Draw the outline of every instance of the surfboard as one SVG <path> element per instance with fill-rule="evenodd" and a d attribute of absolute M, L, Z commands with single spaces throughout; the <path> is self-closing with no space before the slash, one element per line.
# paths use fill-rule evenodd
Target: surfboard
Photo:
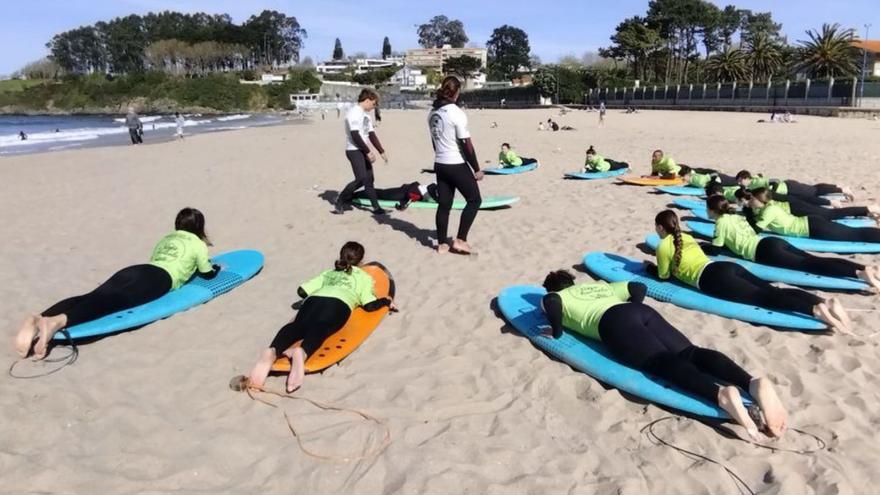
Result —
<path fill-rule="evenodd" d="M 565 177 L 570 179 L 593 180 L 615 177 L 628 173 L 630 169 L 626 168 L 626 169 L 611 170 L 604 172 L 586 172 L 566 173 Z"/>
<path fill-rule="evenodd" d="M 783 312 L 724 300 L 709 296 L 676 281 L 661 281 L 648 275 L 641 260 L 609 253 L 593 252 L 584 256 L 583 263 L 592 273 L 609 282 L 632 281 L 643 283 L 647 286 L 648 295 L 658 300 L 671 303 L 681 307 L 738 320 L 780 328 L 808 331 L 821 331 L 826 329 L 826 324 L 811 316 L 790 312 Z"/>
<path fill-rule="evenodd" d="M 100 336 L 140 327 L 209 301 L 237 287 L 258 273 L 264 264 L 264 256 L 259 251 L 249 250 L 240 250 L 222 254 L 212 257 L 212 262 L 221 265 L 221 270 L 213 279 L 208 280 L 195 276 L 185 284 L 157 299 L 146 304 L 108 315 L 104 317 L 67 328 L 69 335 L 74 339 Z M 54 336 L 55 341 L 63 341 L 67 338 L 61 332 Z"/>
<path fill-rule="evenodd" d="M 529 164 L 516 167 L 512 167 L 504 168 L 499 165 L 497 168 L 493 168 L 483 169 L 484 174 L 502 175 L 506 175 L 519 174 L 535 170 L 539 167 L 539 162 Z"/>
<path fill-rule="evenodd" d="M 541 298 L 546 294 L 544 288 L 527 286 L 515 286 L 504 289 L 497 298 L 498 307 L 507 322 L 540 349 L 578 370 L 622 391 L 655 403 L 692 414 L 714 418 L 727 419 L 728 415 L 716 405 L 673 386 L 669 383 L 622 364 L 613 357 L 602 342 L 587 338 L 575 332 L 566 330 L 559 339 L 542 336 L 540 327 L 550 325 L 540 307 Z M 744 392 L 744 404 L 752 403 Z"/>
<path fill-rule="evenodd" d="M 877 227 L 877 223 L 873 219 L 865 217 L 852 217 L 833 220 L 834 222 L 856 228 L 873 227 Z M 679 202 L 690 204 L 690 201 L 675 199 L 673 203 L 689 210 L 690 214 L 699 219 L 710 222 L 715 222 L 708 216 L 708 211 L 704 205 L 685 206 Z"/>
<path fill-rule="evenodd" d="M 700 188 L 689 186 L 662 186 L 655 189 L 659 191 L 668 194 L 675 195 L 694 196 L 701 197 L 705 197 L 705 191 Z"/>
<path fill-rule="evenodd" d="M 506 207 L 518 202 L 520 198 L 516 196 L 492 196 L 483 198 L 479 209 L 496 209 Z M 438 203 L 430 201 L 417 201 L 409 203 L 408 208 L 419 209 L 429 209 L 436 210 L 438 207 Z M 351 203 L 368 208 L 372 206 L 369 200 L 365 198 L 354 198 Z M 382 208 L 391 209 L 396 208 L 397 202 L 389 200 L 379 200 L 379 204 Z M 452 209 L 457 210 L 462 210 L 466 205 L 466 200 L 459 198 L 453 201 Z"/>
<path fill-rule="evenodd" d="M 880 243 L 871 243 L 840 241 L 833 241 L 817 239 L 769 234 L 762 233 L 758 236 L 762 236 L 770 235 L 784 239 L 793 246 L 806 251 L 821 252 L 843 254 L 855 254 L 859 253 L 872 254 L 880 253 Z M 695 233 L 701 236 L 710 238 L 714 236 L 714 224 L 701 221 L 686 221 L 685 224 Z"/>
<path fill-rule="evenodd" d="M 778 282 L 798 286 L 837 290 L 852 290 L 856 291 L 867 290 L 870 286 L 865 282 L 856 278 L 843 278 L 824 276 L 801 271 L 788 269 L 766 265 L 736 257 L 723 255 L 715 255 L 708 258 L 717 261 L 727 261 L 739 264 L 758 277 L 769 282 Z M 661 239 L 657 234 L 649 234 L 645 241 L 649 248 L 656 251 Z"/>
<path fill-rule="evenodd" d="M 635 176 L 629 176 L 625 177 L 618 178 L 620 182 L 631 185 L 646 186 L 673 186 L 682 184 L 685 182 L 680 179 L 647 178 Z"/>
<path fill-rule="evenodd" d="M 360 308 L 356 308 L 343 328 L 327 338 L 317 352 L 307 358 L 305 368 L 307 373 L 319 372 L 341 361 L 355 351 L 375 330 L 388 313 L 388 307 L 372 312 L 367 312 Z M 378 298 L 395 296 L 395 282 L 385 267 L 377 262 L 371 262 L 364 265 L 362 269 L 372 276 L 375 282 L 374 293 Z M 272 372 L 290 372 L 290 362 L 288 358 L 282 357 L 273 364 Z"/>

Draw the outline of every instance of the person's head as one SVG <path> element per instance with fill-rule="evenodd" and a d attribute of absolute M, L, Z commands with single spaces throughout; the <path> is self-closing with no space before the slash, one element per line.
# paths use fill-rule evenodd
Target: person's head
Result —
<path fill-rule="evenodd" d="M 716 220 L 725 214 L 734 214 L 737 210 L 722 196 L 717 195 L 708 198 L 706 202 L 708 215 L 711 219 Z"/>
<path fill-rule="evenodd" d="M 765 205 L 771 200 L 771 192 L 768 188 L 764 187 L 760 187 L 755 189 L 750 192 L 750 197 L 748 201 L 749 206 L 754 209 L 763 207 Z"/>
<path fill-rule="evenodd" d="M 714 196 L 724 196 L 724 188 L 720 183 L 712 181 L 705 188 L 706 197 L 708 198 Z"/>
<path fill-rule="evenodd" d="M 590 145 L 588 149 L 587 151 L 586 149 L 586 154 L 587 158 L 591 158 L 595 156 L 596 155 L 596 151 L 593 146 L 594 145 Z"/>
<path fill-rule="evenodd" d="M 748 187 L 751 182 L 752 176 L 749 171 L 745 170 L 741 170 L 735 175 L 736 182 L 740 185 L 744 187 Z"/>
<path fill-rule="evenodd" d="M 574 285 L 575 277 L 568 271 L 563 269 L 550 272 L 545 278 L 542 286 L 549 292 L 558 292 Z"/>
<path fill-rule="evenodd" d="M 679 176 L 686 181 L 689 181 L 693 173 L 693 172 L 692 168 L 686 165 L 680 165 L 680 169 L 678 173 Z"/>
<path fill-rule="evenodd" d="M 351 273 L 352 267 L 357 266 L 361 263 L 364 257 L 365 251 L 364 247 L 360 244 L 353 241 L 349 241 L 344 244 L 340 251 L 339 258 L 335 263 L 335 271 L 344 271 L 347 273 Z"/>
<path fill-rule="evenodd" d="M 510 149 L 510 144 L 508 143 L 502 143 L 501 148 L 502 152 L 503 152 L 507 153 Z"/>
<path fill-rule="evenodd" d="M 461 88 L 461 81 L 456 77 L 451 75 L 444 78 L 441 83 L 440 87 L 437 91 L 438 98 L 454 102 L 458 100 Z"/>
<path fill-rule="evenodd" d="M 677 214 L 673 211 L 668 209 L 659 213 L 655 218 L 655 228 L 657 233 L 661 238 L 665 238 L 669 236 L 673 236 L 674 254 L 672 268 L 673 274 L 676 273 L 680 264 L 682 253 L 682 240 L 680 223 Z"/>
<path fill-rule="evenodd" d="M 652 157 L 652 162 L 658 162 L 663 159 L 664 155 L 663 151 L 659 149 L 658 149 L 653 152 Z"/>
<path fill-rule="evenodd" d="M 358 99 L 358 103 L 364 110 L 368 111 L 372 110 L 378 106 L 379 100 L 379 95 L 373 90 L 369 88 L 363 88 L 359 94 Z"/>
<path fill-rule="evenodd" d="M 185 231 L 195 235 L 207 244 L 212 245 L 205 231 L 205 218 L 201 211 L 195 208 L 187 207 L 179 211 L 175 220 L 175 230 Z"/>
<path fill-rule="evenodd" d="M 180 117 L 180 113 L 179 112 L 175 112 L 175 117 L 177 117 L 175 118 Z"/>

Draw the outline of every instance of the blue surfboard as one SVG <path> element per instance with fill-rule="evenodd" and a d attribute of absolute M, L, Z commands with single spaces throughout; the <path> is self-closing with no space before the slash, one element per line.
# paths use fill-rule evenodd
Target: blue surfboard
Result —
<path fill-rule="evenodd" d="M 586 180 L 592 180 L 609 178 L 623 175 L 630 172 L 629 168 L 613 170 L 603 172 L 588 172 L 568 173 L 564 174 L 566 178 Z"/>
<path fill-rule="evenodd" d="M 839 278 L 819 275 L 801 271 L 770 266 L 735 257 L 722 255 L 709 256 L 711 260 L 733 262 L 742 266 L 757 277 L 770 282 L 778 282 L 798 286 L 838 290 L 866 290 L 870 287 L 866 282 L 855 278 Z M 646 237 L 645 242 L 652 250 L 656 250 L 661 238 L 656 234 L 651 234 Z"/>
<path fill-rule="evenodd" d="M 673 386 L 666 382 L 620 363 L 612 356 L 601 342 L 587 338 L 575 332 L 565 331 L 559 339 L 541 336 L 540 327 L 550 325 L 540 307 L 541 298 L 547 293 L 542 287 L 514 286 L 503 290 L 497 300 L 499 309 L 509 324 L 539 348 L 576 369 L 620 390 L 658 404 L 696 415 L 728 420 L 728 415 L 716 405 Z M 751 401 L 744 395 L 747 406 Z"/>
<path fill-rule="evenodd" d="M 585 255 L 583 262 L 592 273 L 609 282 L 636 281 L 646 285 L 648 295 L 660 301 L 672 303 L 681 307 L 738 320 L 775 327 L 808 331 L 821 331 L 827 328 L 825 324 L 811 316 L 790 312 L 776 311 L 720 299 L 706 295 L 695 289 L 675 281 L 663 281 L 655 279 L 646 273 L 642 261 L 610 253 L 595 252 Z"/>
<path fill-rule="evenodd" d="M 709 216 L 705 205 L 692 205 L 691 201 L 678 198 L 672 202 L 678 206 L 688 209 L 693 216 L 702 220 L 710 222 L 715 222 Z M 836 223 L 856 228 L 873 227 L 877 227 L 877 223 L 873 219 L 865 217 L 852 217 L 833 220 Z M 683 206 L 686 204 L 692 206 Z"/>
<path fill-rule="evenodd" d="M 262 253 L 252 250 L 238 250 L 212 257 L 212 262 L 221 265 L 221 270 L 211 281 L 196 276 L 182 286 L 149 303 L 70 327 L 66 329 L 70 336 L 75 339 L 105 335 L 142 326 L 204 303 L 237 287 L 258 273 L 263 266 L 264 260 Z M 63 333 L 54 336 L 55 341 L 67 340 Z"/>
<path fill-rule="evenodd" d="M 655 188 L 656 190 L 667 194 L 688 196 L 705 197 L 705 189 L 689 186 L 661 186 Z M 824 198 L 836 200 L 845 200 L 845 195 L 837 193 L 833 193 L 828 195 L 823 195 Z"/>
<path fill-rule="evenodd" d="M 505 168 L 500 166 L 496 168 L 483 169 L 484 174 L 503 175 L 507 175 L 518 174 L 527 172 L 532 171 L 538 169 L 539 163 L 535 162 L 537 163 L 533 163 L 516 167 L 511 167 Z"/>
<path fill-rule="evenodd" d="M 846 254 L 854 254 L 858 253 L 875 254 L 880 253 L 880 243 L 869 243 L 842 241 L 833 241 L 799 237 L 786 236 L 774 234 L 765 234 L 763 233 L 758 236 L 762 236 L 770 235 L 784 239 L 793 246 L 806 251 Z M 710 238 L 714 236 L 714 223 L 699 221 L 686 221 L 685 224 L 695 233 L 701 236 Z"/>

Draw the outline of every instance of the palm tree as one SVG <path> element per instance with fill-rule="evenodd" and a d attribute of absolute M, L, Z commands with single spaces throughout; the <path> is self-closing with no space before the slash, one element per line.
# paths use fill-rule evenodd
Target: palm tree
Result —
<path fill-rule="evenodd" d="M 765 33 L 758 33 L 752 37 L 747 47 L 748 53 L 748 58 L 747 63 L 753 80 L 765 81 L 777 73 L 783 64 L 783 60 L 782 53 L 778 45 Z"/>
<path fill-rule="evenodd" d="M 801 45 L 797 56 L 798 68 L 807 71 L 812 77 L 830 77 L 854 75 L 859 71 L 857 61 L 860 52 L 852 43 L 857 39 L 853 29 L 842 29 L 837 23 L 830 25 L 824 23 L 820 32 L 808 30 L 809 41 L 798 41 Z"/>
<path fill-rule="evenodd" d="M 707 60 L 705 66 L 706 72 L 717 81 L 739 81 L 745 79 L 748 72 L 748 58 L 745 52 L 739 49 L 729 49 L 714 55 Z"/>

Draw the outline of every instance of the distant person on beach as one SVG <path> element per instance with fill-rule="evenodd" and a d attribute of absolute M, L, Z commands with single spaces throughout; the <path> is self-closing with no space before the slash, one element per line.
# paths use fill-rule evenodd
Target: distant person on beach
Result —
<path fill-rule="evenodd" d="M 130 266 L 119 271 L 90 293 L 70 298 L 57 303 L 38 315 L 29 316 L 18 331 L 15 344 L 18 354 L 24 359 L 33 348 L 34 357 L 39 360 L 46 356 L 49 344 L 57 332 L 65 328 L 97 319 L 110 314 L 150 302 L 183 285 L 197 272 L 201 278 L 212 279 L 220 272 L 220 266 L 211 264 L 208 252 L 209 241 L 205 231 L 205 218 L 199 210 L 192 208 L 184 208 L 175 217 L 175 231 L 162 238 L 155 247 L 149 263 Z"/>
<path fill-rule="evenodd" d="M 546 130 L 543 122 L 539 122 L 538 129 L 538 131 L 544 131 Z"/>
<path fill-rule="evenodd" d="M 648 288 L 640 282 L 592 283 L 576 284 L 574 276 L 565 269 L 548 273 L 543 284 L 547 292 L 540 304 L 550 324 L 541 329 L 545 338 L 560 339 L 566 331 L 603 343 L 615 360 L 625 365 L 661 378 L 680 388 L 724 409 L 733 420 L 745 428 L 752 439 L 757 441 L 759 429 L 743 405 L 740 390 L 747 391 L 760 407 L 766 428 L 765 433 L 774 437 L 783 436 L 787 426 L 787 414 L 769 379 L 751 375 L 727 356 L 717 351 L 696 346 L 684 335 L 664 319 L 656 310 L 644 303 Z"/>
<path fill-rule="evenodd" d="M 786 111 L 783 117 L 783 122 L 788 123 L 796 123 L 796 121 L 790 111 L 786 110 Z"/>
<path fill-rule="evenodd" d="M 344 126 L 347 141 L 346 146 L 346 156 L 351 165 L 354 178 L 340 193 L 335 205 L 334 213 L 343 214 L 345 205 L 351 201 L 353 193 L 358 189 L 363 187 L 372 204 L 374 214 L 378 215 L 388 213 L 379 206 L 374 187 L 374 179 L 373 164 L 376 160 L 376 156 L 365 141 L 369 140 L 379 153 L 383 160 L 388 164 L 388 157 L 376 133 L 372 120 L 367 112 L 373 110 L 379 102 L 379 95 L 371 89 L 363 88 L 358 97 L 358 103 L 350 108 L 346 114 Z"/>
<path fill-rule="evenodd" d="M 340 118 L 342 109 L 343 109 L 343 103 L 341 102 L 337 102 L 336 108 L 337 110 L 337 118 Z M 338 94 L 337 97 L 338 99 Z"/>
<path fill-rule="evenodd" d="M 23 141 L 27 140 L 28 136 L 27 135 L 24 131 L 20 131 L 19 136 L 20 140 Z"/>
<path fill-rule="evenodd" d="M 605 117 L 606 113 L 606 108 L 605 103 L 604 101 L 600 103 L 599 110 L 599 125 L 600 127 L 604 126 Z"/>
<path fill-rule="evenodd" d="M 674 178 L 679 173 L 680 168 L 672 157 L 665 156 L 663 150 L 657 149 L 652 153 L 651 176 L 656 177 L 658 176 L 664 178 Z"/>
<path fill-rule="evenodd" d="M 614 170 L 627 169 L 629 164 L 612 160 L 608 160 L 598 154 L 591 144 L 589 148 L 586 152 L 585 162 L 583 170 L 585 173 L 598 172 L 605 172 Z"/>
<path fill-rule="evenodd" d="M 300 387 L 304 381 L 306 360 L 318 350 L 326 339 L 344 327 L 354 309 L 359 308 L 371 313 L 386 307 L 396 310 L 390 298 L 377 299 L 374 290 L 374 279 L 360 267 L 365 254 L 364 246 L 356 242 L 347 242 L 343 246 L 333 268 L 304 283 L 296 291 L 303 301 L 293 320 L 279 330 L 267 349 L 263 351 L 248 377 L 248 386 L 262 388 L 275 361 L 282 357 L 290 358 L 291 366 L 286 385 L 287 392 L 291 393 Z"/>
<path fill-rule="evenodd" d="M 499 161 L 502 168 L 511 168 L 537 163 L 537 159 L 531 158 L 519 157 L 516 152 L 512 150 L 509 143 L 502 143 L 499 155 Z"/>
<path fill-rule="evenodd" d="M 177 139 L 184 139 L 184 134 L 183 127 L 184 129 L 185 120 L 183 116 L 178 112 L 175 113 L 176 135 Z"/>
<path fill-rule="evenodd" d="M 548 118 L 547 125 L 548 130 L 557 131 L 561 130 L 560 129 L 559 125 L 554 121 L 553 122 L 552 118 Z"/>
<path fill-rule="evenodd" d="M 467 242 L 468 233 L 477 215 L 482 200 L 478 183 L 483 177 L 470 135 L 467 116 L 457 105 L 461 89 L 461 81 L 454 76 L 446 76 L 442 82 L 428 117 L 429 130 L 434 151 L 434 167 L 437 177 L 439 203 L 436 216 L 438 253 L 454 252 L 460 254 L 471 254 L 472 250 Z M 461 215 L 457 236 L 451 243 L 446 239 L 450 213 L 456 191 L 461 192 L 467 203 Z"/>
<path fill-rule="evenodd" d="M 143 143 L 142 134 L 142 124 L 141 120 L 133 107 L 129 107 L 128 112 L 125 118 L 125 124 L 128 129 L 132 144 L 135 145 Z"/>

